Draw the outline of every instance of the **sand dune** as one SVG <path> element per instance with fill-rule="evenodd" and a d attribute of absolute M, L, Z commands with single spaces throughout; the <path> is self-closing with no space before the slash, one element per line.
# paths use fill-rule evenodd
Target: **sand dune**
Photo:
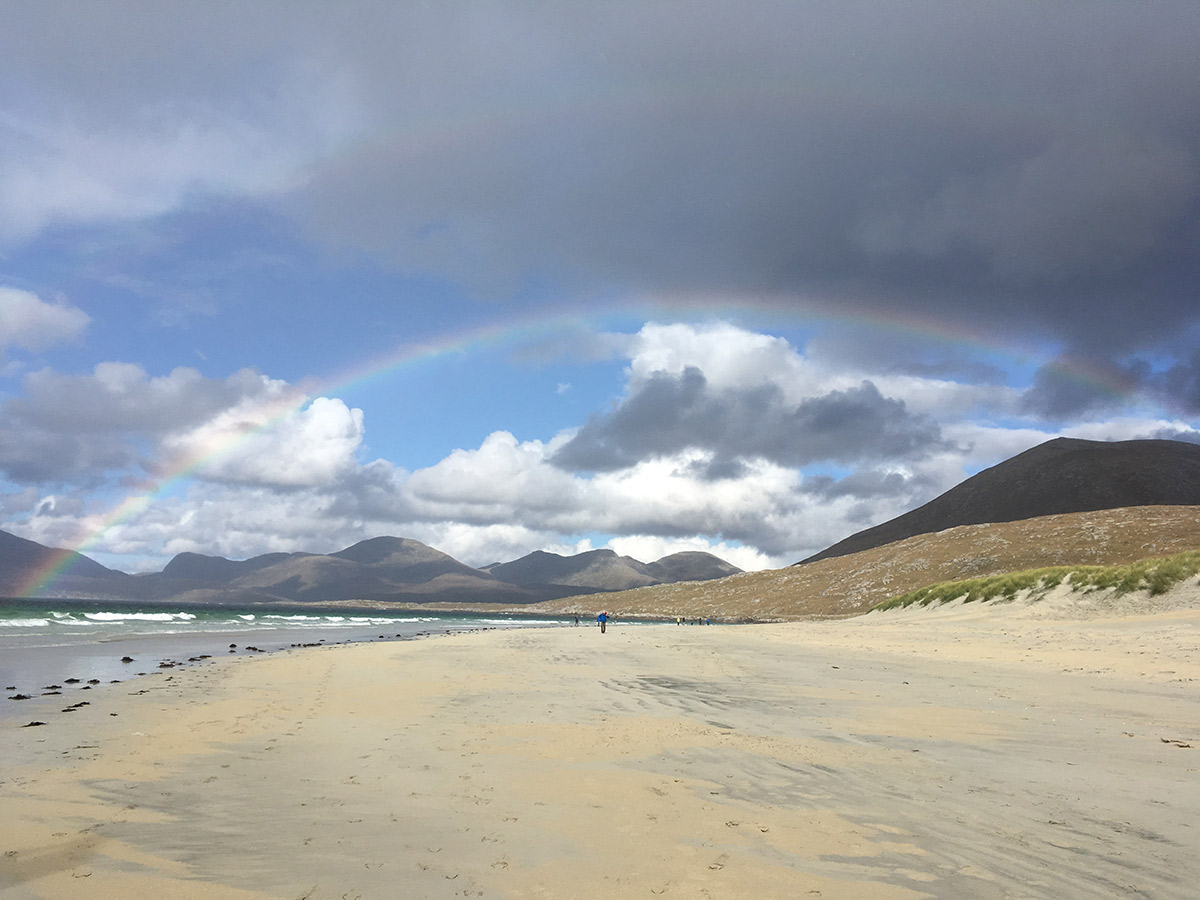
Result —
<path fill-rule="evenodd" d="M 207 665 L 91 692 L 92 705 L 71 714 L 41 710 L 47 726 L 2 732 L 0 895 L 7 898 L 535 898 L 1084 898 L 1136 896 L 1164 900 L 1193 898 L 1200 874 L 1200 602 L 1178 593 L 1147 609 L 1071 602 L 895 611 L 848 620 L 740 627 L 614 626 L 501 631 L 403 643 L 331 647 Z"/>

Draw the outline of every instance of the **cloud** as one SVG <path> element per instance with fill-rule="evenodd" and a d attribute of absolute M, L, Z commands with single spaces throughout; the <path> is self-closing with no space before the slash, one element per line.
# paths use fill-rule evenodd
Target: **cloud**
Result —
<path fill-rule="evenodd" d="M 197 552 L 239 558 L 274 552 L 331 552 L 382 532 L 366 532 L 361 522 L 329 515 L 330 497 L 327 491 L 309 488 L 286 490 L 243 484 L 199 483 L 192 485 L 184 496 L 156 504 L 132 521 L 119 523 L 105 535 L 105 547 L 113 547 L 123 554 L 155 561 L 149 568 L 160 568 L 169 556 L 182 552 Z M 180 521 L 186 522 L 187 528 L 179 528 Z"/>
<path fill-rule="evenodd" d="M 707 382 L 716 390 L 751 391 L 769 385 L 776 385 L 787 398 L 796 399 L 813 393 L 830 384 L 830 372 L 821 367 L 814 367 L 786 340 L 777 336 L 751 331 L 726 322 L 715 322 L 700 326 L 682 323 L 668 324 L 650 322 L 642 326 L 637 333 L 626 338 L 623 349 L 629 359 L 629 377 L 631 390 L 636 391 L 646 382 L 666 374 L 678 376 L 691 367 L 701 369 Z"/>
<path fill-rule="evenodd" d="M 0 514 L 6 518 L 24 515 L 40 507 L 41 501 L 40 492 L 34 487 L 30 486 L 13 492 L 0 492 Z"/>
<path fill-rule="evenodd" d="M 476 450 L 455 450 L 435 465 L 413 472 L 404 485 L 415 509 L 434 519 L 445 518 L 477 524 L 510 520 L 536 526 L 539 516 L 550 520 L 562 510 L 578 508 L 579 485 L 566 473 L 545 465 L 547 446 L 539 441 L 520 442 L 509 432 L 496 432 L 487 436 Z"/>
<path fill-rule="evenodd" d="M 1183 357 L 1160 376 L 1156 385 L 1169 397 L 1179 404 L 1180 409 L 1187 414 L 1200 414 L 1200 350 L 1193 350 L 1190 355 Z"/>
<path fill-rule="evenodd" d="M 705 460 L 705 454 L 693 452 L 642 461 L 632 467 L 598 474 L 586 480 L 585 506 L 576 514 L 581 525 L 590 520 L 602 533 L 648 535 L 682 539 L 702 534 L 721 540 L 741 542 L 772 556 L 784 553 L 796 538 L 796 526 L 803 513 L 795 490 L 799 480 L 796 471 L 762 461 L 748 462 L 740 478 L 711 483 L 696 473 Z"/>
<path fill-rule="evenodd" d="M 1130 403 L 1136 393 L 1155 378 L 1148 364 L 1139 360 L 1124 364 L 1081 365 L 1078 360 L 1064 358 L 1042 365 L 1034 374 L 1033 381 L 1020 397 L 1019 408 L 1027 415 L 1050 421 L 1063 422 L 1089 415 L 1113 412 Z"/>
<path fill-rule="evenodd" d="M 801 488 L 804 492 L 825 499 L 852 497 L 860 499 L 870 499 L 884 497 L 907 497 L 915 491 L 912 475 L 897 471 L 860 470 L 840 478 L 827 475 L 816 475 L 805 478 Z"/>
<path fill-rule="evenodd" d="M 160 448 L 166 460 L 157 465 L 170 474 L 181 465 L 196 469 L 194 476 L 206 480 L 285 488 L 329 485 L 357 468 L 356 453 L 363 440 L 362 410 L 348 408 L 342 400 L 318 397 L 302 409 L 292 409 L 293 400 L 281 400 L 285 411 L 280 415 L 277 403 L 264 404 L 256 397 L 225 410 L 189 431 L 167 435 Z"/>
<path fill-rule="evenodd" d="M 270 20 L 245 9 L 236 17 L 209 14 L 197 7 L 156 10 L 139 3 L 117 3 L 105 11 L 54 11 L 55 3 L 19 12 L 20 24 L 0 37 L 1 69 L 10 88 L 0 99 L 0 243 L 16 245 L 54 228 L 151 219 L 214 198 L 261 199 L 300 187 L 309 164 L 357 131 L 357 105 L 341 70 L 320 64 L 319 55 L 280 55 L 268 49 Z"/>
<path fill-rule="evenodd" d="M 197 477 L 295 486 L 333 477 L 348 466 L 361 440 L 361 412 L 348 410 L 340 400 L 317 399 L 306 405 L 303 391 L 246 368 L 224 379 L 208 379 L 192 368 L 180 367 L 163 376 L 150 376 L 138 365 L 108 361 L 97 365 L 89 375 L 69 375 L 46 369 L 27 375 L 22 382 L 23 394 L 7 399 L 0 408 L 0 472 L 19 483 L 53 483 L 97 486 L 112 474 L 164 477 L 189 469 Z"/>
<path fill-rule="evenodd" d="M 74 342 L 80 338 L 90 321 L 90 317 L 80 309 L 65 303 L 47 303 L 31 292 L 9 287 L 0 286 L 0 360 L 7 349 L 16 347 L 32 351 L 38 351 L 57 344 Z"/>
<path fill-rule="evenodd" d="M 58 434 L 77 433 L 115 433 L 135 431 L 150 434 L 162 434 L 197 424 L 248 397 L 268 398 L 284 392 L 283 382 L 273 382 L 247 368 L 221 380 L 207 379 L 196 369 L 180 366 L 164 376 L 150 376 L 140 365 L 118 362 L 101 362 L 88 375 L 69 375 L 46 369 L 26 375 L 22 384 L 24 397 L 10 400 L 4 411 L 27 425 Z"/>
<path fill-rule="evenodd" d="M 1200 444 L 1200 431 L 1184 426 L 1167 426 L 1157 429 L 1145 437 L 1151 439 L 1180 441 Z"/>
<path fill-rule="evenodd" d="M 954 175 L 904 209 L 877 211 L 861 227 L 863 246 L 874 256 L 949 257 L 962 252 L 978 254 L 987 270 L 1001 281 L 1023 283 L 1068 283 L 1077 278 L 1093 280 L 1125 269 L 1171 238 L 1194 208 L 1200 180 L 1200 164 L 1185 145 L 1150 135 L 1100 133 L 1052 138 L 1049 144 L 978 175 Z"/>
<path fill-rule="evenodd" d="M 482 297 L 513 297 L 534 282 L 581 303 L 597 297 L 723 295 L 848 316 L 893 316 L 1001 339 L 1046 341 L 1076 353 L 1118 362 L 1200 322 L 1192 288 L 1200 275 L 1194 228 L 1200 204 L 1200 60 L 1189 37 L 1200 30 L 1200 8 L 1195 3 L 1038 5 L 907 3 L 901 11 L 850 4 L 756 3 L 748 10 L 709 0 L 647 4 L 631 1 L 600 4 L 355 4 L 355 14 L 329 19 L 320 3 L 263 1 L 229 16 L 206 4 L 115 2 L 87 11 L 51 3 L 17 5 L 0 45 L 0 218 L 9 242 L 27 242 L 60 228 L 116 219 L 151 220 L 205 202 L 243 202 L 283 217 L 318 245 L 368 253 L 393 268 L 469 288 Z"/>
<path fill-rule="evenodd" d="M 728 466 L 730 460 L 761 458 L 785 465 L 800 466 L 819 461 L 851 461 L 918 457 L 941 445 L 940 429 L 932 419 L 910 414 L 902 401 L 884 397 L 872 382 L 806 399 L 794 405 L 785 403 L 780 388 L 770 385 L 739 391 L 711 391 L 701 369 L 689 366 L 678 376 L 662 373 L 649 377 L 613 411 L 592 418 L 553 456 L 556 464 L 568 469 L 607 471 L 628 467 L 638 462 L 696 447 L 713 452 L 719 465 Z"/>
<path fill-rule="evenodd" d="M 1200 62 L 1183 36 L 1200 26 L 1200 12 L 1185 3 L 1158 4 L 1151 14 L 1128 7 L 1067 3 L 1018 12 L 999 3 L 957 8 L 928 3 L 906 4 L 903 14 L 853 5 L 759 4 L 735 15 L 721 4 L 617 4 L 533 13 L 519 6 L 493 6 L 486 18 L 502 37 L 479 46 L 479 19 L 450 12 L 440 16 L 422 52 L 434 69 L 417 77 L 401 62 L 388 74 L 422 84 L 421 110 L 440 103 L 446 112 L 397 138 L 392 127 L 350 166 L 318 167 L 292 209 L 319 238 L 371 250 L 405 269 L 441 273 L 489 295 L 512 288 L 531 270 L 575 290 L 771 295 L 827 310 L 929 317 L 988 333 L 1042 332 L 1073 347 L 1120 351 L 1157 339 L 1160 327 L 1197 321 L 1189 287 L 1197 273 L 1192 224 L 1200 204 L 1197 133 L 1200 109 Z M 413 111 L 402 93 L 373 99 L 379 123 L 399 122 Z"/>
<path fill-rule="evenodd" d="M 745 568 L 785 565 L 927 501 L 980 469 L 1057 435 L 1035 409 L 1021 407 L 1032 395 L 1065 403 L 1071 386 L 1051 384 L 1052 368 L 1025 393 L 1008 386 L 964 384 L 893 370 L 882 360 L 839 355 L 826 345 L 819 353 L 724 323 L 702 325 L 647 325 L 634 334 L 606 336 L 606 344 L 623 352 L 628 364 L 617 398 L 578 428 L 527 439 L 499 430 L 410 472 L 391 459 L 364 459 L 369 417 L 336 397 L 310 397 L 301 388 L 247 369 L 216 380 L 184 367 L 158 377 L 127 363 L 105 362 L 83 376 L 44 370 L 25 376 L 21 393 L 0 405 L 0 468 L 21 490 L 0 496 L 6 529 L 57 546 L 101 534 L 89 553 L 117 568 L 157 568 L 181 550 L 239 556 L 283 550 L 327 552 L 382 533 L 414 537 L 478 566 L 535 551 L 610 545 L 644 559 L 663 548 L 707 548 Z M 1062 434 L 1098 440 L 1195 433 L 1187 422 L 1143 416 L 1127 405 L 1119 416 L 1088 397 Z M 151 502 L 113 525 L 110 512 L 132 488 Z"/>
<path fill-rule="evenodd" d="M 590 474 L 568 473 L 554 463 L 561 442 L 519 442 L 509 433 L 491 434 L 476 451 L 456 451 L 440 463 L 393 482 L 395 496 L 390 506 L 405 523 L 406 533 L 427 533 L 457 522 L 459 536 L 503 524 L 546 536 L 528 549 L 563 543 L 565 536 L 595 534 L 658 539 L 679 546 L 702 535 L 713 547 L 719 543 L 745 545 L 740 560 L 769 559 L 776 565 L 791 562 L 798 547 L 821 548 L 852 530 L 859 498 L 832 501 L 805 493 L 797 470 L 760 459 L 741 463 L 737 474 L 714 483 L 708 476 L 714 454 L 694 449 L 638 461 L 621 469 Z M 907 483 L 909 490 L 881 498 L 874 509 L 900 510 L 916 491 L 926 491 L 939 480 L 914 478 Z"/>
<path fill-rule="evenodd" d="M 694 551 L 710 553 L 745 570 L 754 570 L 770 567 L 772 559 L 748 547 L 733 545 L 723 542 L 712 542 L 699 538 L 665 539 L 657 536 L 631 535 L 611 540 L 608 546 L 620 555 L 626 555 L 643 562 L 655 561 L 671 554 Z"/>

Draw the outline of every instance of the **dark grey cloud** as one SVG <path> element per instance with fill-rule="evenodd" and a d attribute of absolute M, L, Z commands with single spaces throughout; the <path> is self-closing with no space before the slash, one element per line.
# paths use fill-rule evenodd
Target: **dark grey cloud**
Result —
<path fill-rule="evenodd" d="M 1114 410 L 1126 402 L 1130 394 L 1139 390 L 1145 385 L 1150 374 L 1147 364 L 1137 361 L 1121 366 L 1115 364 L 1083 366 L 1078 361 L 1060 360 L 1038 369 L 1029 388 L 1021 395 L 1020 406 L 1023 413 L 1052 422 L 1061 422 L 1077 416 Z"/>
<path fill-rule="evenodd" d="M 0 427 L 0 474 L 15 484 L 71 484 L 94 487 L 102 483 L 105 473 L 136 467 L 140 459 L 139 451 L 127 441 L 115 438 L 54 433 L 39 429 Z"/>
<path fill-rule="evenodd" d="M 735 480 L 744 476 L 748 469 L 747 464 L 741 459 L 719 457 L 705 462 L 696 461 L 688 468 L 697 477 L 706 481 Z"/>
<path fill-rule="evenodd" d="M 629 467 L 642 460 L 669 455 L 692 447 L 711 451 L 715 460 L 705 471 L 710 478 L 728 477 L 738 470 L 738 460 L 761 458 L 792 467 L 819 461 L 845 462 L 918 457 L 944 444 L 938 424 L 926 417 L 910 413 L 902 401 L 884 397 L 872 382 L 788 405 L 775 385 L 739 390 L 712 390 L 701 370 L 689 366 L 679 375 L 656 373 L 611 411 L 592 417 L 554 457 L 554 464 L 572 470 L 605 471 Z"/>
<path fill-rule="evenodd" d="M 533 282 L 571 300 L 660 292 L 765 293 L 848 315 L 883 315 L 1004 340 L 1034 337 L 1099 360 L 1122 361 L 1139 352 L 1170 370 L 1188 328 L 1200 326 L 1194 288 L 1200 276 L 1200 3 L 1007 3 L 680 2 L 401 4 L 359 1 L 341 9 L 296 0 L 226 8 L 208 3 L 8 3 L 0 46 L 0 103 L 17 113 L 8 135 L 25 149 L 44 109 L 90 133 L 120 134 L 164 110 L 195 117 L 210 132 L 251 138 L 267 154 L 303 143 L 296 182 L 260 198 L 318 242 L 374 255 L 393 267 L 468 286 L 481 297 L 511 301 Z M 198 190 L 253 190 L 209 172 Z M 1187 396 L 1191 383 L 1183 369 L 1164 379 L 1164 389 Z M 329 87 L 312 121 L 303 101 L 315 85 Z"/>
<path fill-rule="evenodd" d="M 852 323 L 831 323 L 805 345 L 804 352 L 808 358 L 833 368 L 854 367 L 866 373 L 909 375 L 924 379 L 945 380 L 981 385 L 1004 385 L 1009 377 L 1002 367 L 979 359 L 976 347 L 946 340 L 944 336 L 917 328 L 893 328 L 884 323 L 866 323 L 857 321 Z"/>
<path fill-rule="evenodd" d="M 907 476 L 899 472 L 864 469 L 839 478 L 826 475 L 806 476 L 801 486 L 801 492 L 828 500 L 850 497 L 865 499 L 908 497 L 917 492 L 930 490 L 933 486 L 923 479 Z"/>
<path fill-rule="evenodd" d="M 1185 417 L 1200 414 L 1200 350 L 1182 351 L 1166 369 L 1155 371 L 1149 363 L 1141 359 L 1118 362 L 1072 359 L 1059 360 L 1038 369 L 1030 386 L 1021 397 L 1021 412 L 1050 421 L 1066 421 L 1073 417 L 1115 410 L 1128 401 L 1129 396 L 1139 393 L 1164 402 L 1168 408 Z"/>
<path fill-rule="evenodd" d="M 110 473 L 131 469 L 143 473 L 150 469 L 156 443 L 173 433 L 192 428 L 244 403 L 268 403 L 285 399 L 291 389 L 271 384 L 258 372 L 245 368 L 223 379 L 206 379 L 197 370 L 181 367 L 162 377 L 152 377 L 136 364 L 100 363 L 87 375 L 67 375 L 47 369 L 30 373 L 22 380 L 22 393 L 0 401 L 0 473 L 17 483 L 97 485 Z"/>
<path fill-rule="evenodd" d="M 416 521 L 421 519 L 420 513 L 414 506 L 409 495 L 400 488 L 396 468 L 381 460 L 375 460 L 356 469 L 342 478 L 338 485 L 339 490 L 328 501 L 327 511 L 331 517 L 353 521 L 363 520 L 389 522 Z"/>
<path fill-rule="evenodd" d="M 151 377 L 137 365 L 118 363 L 101 363 L 88 375 L 70 375 L 47 370 L 30 373 L 23 381 L 23 396 L 13 397 L 0 407 L 0 419 L 15 428 L 30 427 L 57 434 L 87 434 L 135 432 L 156 435 L 197 424 L 247 398 L 267 398 L 268 390 L 261 375 L 247 368 L 221 380 L 204 378 L 196 369 L 181 367 L 162 377 Z"/>
<path fill-rule="evenodd" d="M 504 38 L 473 62 L 480 22 L 467 16 L 442 21 L 448 61 L 467 69 L 422 101 L 440 100 L 456 128 L 407 131 L 403 139 L 377 141 L 350 165 L 320 169 L 294 209 L 318 235 L 378 252 L 399 265 L 448 273 L 486 293 L 512 289 L 532 270 L 579 289 L 767 291 L 823 299 L 839 311 L 930 317 L 991 333 L 1022 337 L 1034 330 L 1099 357 L 1153 344 L 1168 330 L 1197 320 L 1190 287 L 1200 270 L 1195 252 L 1200 205 L 1200 61 L 1189 35 L 1200 32 L 1200 9 L 1191 4 L 1117 5 L 906 4 L 902 9 L 858 4 L 619 4 L 490 7 L 488 21 Z M 380 98 L 378 114 L 399 124 L 410 104 Z M 525 51 L 512 70 L 490 69 L 507 51 Z"/>
<path fill-rule="evenodd" d="M 1186 414 L 1200 414 L 1200 350 L 1193 350 L 1190 356 L 1183 357 L 1166 371 L 1157 382 L 1156 386 L 1177 403 L 1181 411 Z"/>

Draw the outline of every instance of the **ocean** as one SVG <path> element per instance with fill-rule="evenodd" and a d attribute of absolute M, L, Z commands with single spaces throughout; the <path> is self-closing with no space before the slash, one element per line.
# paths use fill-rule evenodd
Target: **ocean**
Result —
<path fill-rule="evenodd" d="M 286 608 L 256 608 L 172 606 L 106 601 L 0 599 L 0 718 L 22 716 L 22 704 L 13 697 L 37 697 L 52 691 L 68 693 L 107 683 L 138 678 L 179 666 L 196 665 L 217 657 L 271 652 L 300 645 L 411 639 L 439 634 L 495 628 L 566 625 L 575 619 L 491 614 L 384 612 L 376 610 L 332 609 L 309 606 Z"/>

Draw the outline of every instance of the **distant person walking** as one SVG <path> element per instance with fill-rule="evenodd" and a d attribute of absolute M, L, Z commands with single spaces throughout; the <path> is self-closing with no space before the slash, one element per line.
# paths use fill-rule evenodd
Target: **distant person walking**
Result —
<path fill-rule="evenodd" d="M 607 612 L 600 612 L 597 617 L 597 621 L 600 627 L 602 633 L 606 633 L 606 624 L 608 620 L 608 616 Z"/>

